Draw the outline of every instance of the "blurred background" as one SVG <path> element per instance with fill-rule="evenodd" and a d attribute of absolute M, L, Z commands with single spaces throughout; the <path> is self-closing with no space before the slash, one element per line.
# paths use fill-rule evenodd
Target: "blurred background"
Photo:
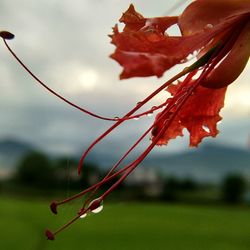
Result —
<path fill-rule="evenodd" d="M 154 116 L 128 122 L 115 131 L 94 149 L 87 159 L 87 163 L 81 176 L 77 176 L 77 163 L 82 153 L 93 140 L 112 124 L 110 122 L 97 120 L 74 109 L 41 88 L 13 59 L 1 42 L 0 49 L 0 117 L 0 232 L 1 248 L 9 250 L 21 248 L 25 250 L 70 249 L 211 249 L 250 249 L 250 243 L 250 205 L 250 87 L 249 83 L 250 63 L 244 72 L 228 90 L 224 107 L 221 113 L 223 120 L 219 126 L 220 134 L 214 139 L 206 138 L 198 149 L 188 148 L 188 135 L 173 141 L 166 147 L 157 147 L 137 169 L 111 196 L 104 204 L 104 210 L 99 214 L 80 221 L 61 234 L 55 242 L 48 242 L 43 235 L 45 228 L 55 229 L 71 218 L 83 201 L 73 202 L 66 206 L 58 216 L 51 215 L 48 206 L 51 200 L 64 198 L 85 188 L 99 180 L 122 154 L 153 122 Z M 37 75 L 56 91 L 80 106 L 102 115 L 112 117 L 121 116 L 178 71 L 178 66 L 172 69 L 159 79 L 155 77 L 119 81 L 120 66 L 108 57 L 115 50 L 108 36 L 112 32 L 112 28 L 131 3 L 126 0 L 46 0 L 42 1 L 20 0 L 14 1 L 0 0 L 0 29 L 10 31 L 16 35 L 15 40 L 8 42 L 14 50 Z M 192 1 L 162 1 L 133 1 L 137 11 L 148 17 L 179 14 Z M 163 102 L 167 98 L 167 93 L 161 93 L 146 108 Z M 142 152 L 149 142 L 148 137 L 134 152 L 128 161 Z"/>

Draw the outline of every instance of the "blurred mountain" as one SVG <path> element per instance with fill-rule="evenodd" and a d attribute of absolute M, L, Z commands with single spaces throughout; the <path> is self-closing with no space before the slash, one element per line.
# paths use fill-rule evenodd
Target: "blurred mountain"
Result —
<path fill-rule="evenodd" d="M 226 175 L 230 173 L 239 173 L 250 179 L 250 151 L 223 145 L 207 144 L 203 144 L 201 147 L 187 150 L 182 152 L 163 155 L 164 154 L 150 155 L 141 164 L 141 168 L 147 168 L 154 169 L 165 175 L 174 176 L 180 178 L 191 178 L 201 182 L 218 182 Z M 6 139 L 1 141 L 0 142 L 0 171 L 9 170 L 13 171 L 21 157 L 30 151 L 38 149 L 33 145 L 19 140 L 11 139 Z M 110 152 L 110 154 L 106 154 L 101 152 L 90 153 L 88 161 L 93 162 L 104 168 L 110 168 L 118 159 L 114 152 Z M 63 155 L 50 155 L 49 157 L 57 158 Z M 78 160 L 81 157 L 74 157 Z"/>
<path fill-rule="evenodd" d="M 181 153 L 177 153 L 170 155 L 161 155 L 150 157 L 142 164 L 146 167 L 153 167 L 168 175 L 173 175 L 177 177 L 184 178 L 188 177 L 201 181 L 217 182 L 224 176 L 230 173 L 239 173 L 250 179 L 250 151 L 237 148 L 230 147 L 222 145 L 206 144 L 199 148 L 191 149 L 187 151 Z"/>

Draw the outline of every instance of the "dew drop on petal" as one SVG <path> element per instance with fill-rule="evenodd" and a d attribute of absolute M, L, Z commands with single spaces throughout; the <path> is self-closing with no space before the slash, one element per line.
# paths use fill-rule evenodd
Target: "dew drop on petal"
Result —
<path fill-rule="evenodd" d="M 202 127 L 205 132 L 209 133 L 210 131 L 209 127 L 205 125 L 202 126 Z"/>
<path fill-rule="evenodd" d="M 214 27 L 212 24 L 206 24 L 205 29 L 210 29 Z"/>
<path fill-rule="evenodd" d="M 197 57 L 196 56 L 198 55 L 198 51 L 196 49 L 193 53 L 193 56 Z"/>

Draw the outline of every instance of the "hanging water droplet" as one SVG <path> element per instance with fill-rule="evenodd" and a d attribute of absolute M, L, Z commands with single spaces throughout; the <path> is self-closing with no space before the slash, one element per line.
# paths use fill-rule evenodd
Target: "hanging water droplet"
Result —
<path fill-rule="evenodd" d="M 139 117 L 135 117 L 132 119 L 136 120 L 139 120 Z"/>
<path fill-rule="evenodd" d="M 151 117 L 153 114 L 153 112 L 151 112 L 146 115 L 149 117 Z"/>
<path fill-rule="evenodd" d="M 98 198 L 94 200 L 89 204 L 89 208 L 92 213 L 98 213 L 102 211 L 103 209 L 103 201 Z"/>
<path fill-rule="evenodd" d="M 213 25 L 211 24 L 207 24 L 205 27 L 205 29 L 209 29 L 213 28 Z"/>
<path fill-rule="evenodd" d="M 205 125 L 202 126 L 202 127 L 205 132 L 209 133 L 210 131 L 209 127 Z"/>
<path fill-rule="evenodd" d="M 80 215 L 80 219 L 82 219 L 86 217 L 87 215 L 87 213 L 83 213 L 85 214 Z"/>
<path fill-rule="evenodd" d="M 193 53 L 193 56 L 197 57 L 196 56 L 198 55 L 198 51 L 196 49 Z"/>

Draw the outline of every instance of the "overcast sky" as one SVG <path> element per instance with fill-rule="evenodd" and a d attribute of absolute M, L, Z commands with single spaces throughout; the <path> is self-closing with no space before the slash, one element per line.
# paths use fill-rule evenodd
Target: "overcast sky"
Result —
<path fill-rule="evenodd" d="M 122 115 L 166 80 L 173 72 L 167 73 L 160 80 L 155 77 L 119 81 L 120 66 L 108 57 L 114 51 L 114 46 L 110 44 L 110 39 L 107 35 L 111 33 L 111 28 L 117 22 L 121 15 L 128 7 L 131 1 L 123 0 L 45 0 L 41 1 L 21 0 L 0 0 L 0 29 L 12 31 L 17 37 L 9 44 L 32 70 L 52 88 L 79 105 L 103 115 L 113 117 Z M 1 86 L 0 99 L 0 140 L 9 137 L 14 137 L 34 143 L 47 151 L 71 153 L 80 152 L 98 135 L 112 123 L 97 120 L 73 109 L 47 92 L 31 79 L 13 59 L 1 42 L 0 47 L 0 82 Z M 235 146 L 246 147 L 250 131 L 250 86 L 249 81 L 250 65 L 249 63 L 243 74 L 229 89 L 226 99 L 226 105 L 222 112 L 223 120 L 220 126 L 220 135 L 212 142 Z M 104 152 L 119 148 L 124 150 L 128 147 L 130 139 L 134 139 L 148 127 L 153 121 L 153 117 L 128 122 L 97 148 Z M 168 12 L 178 1 L 169 1 L 135 0 L 133 2 L 137 10 L 145 16 L 160 16 Z M 155 152 L 170 152 L 187 148 L 188 138 L 173 142 L 167 147 L 156 148 Z M 151 106 L 164 100 L 166 92 L 152 101 Z M 185 4 L 172 13 L 177 15 L 185 6 Z M 146 140 L 145 145 L 150 141 Z"/>

